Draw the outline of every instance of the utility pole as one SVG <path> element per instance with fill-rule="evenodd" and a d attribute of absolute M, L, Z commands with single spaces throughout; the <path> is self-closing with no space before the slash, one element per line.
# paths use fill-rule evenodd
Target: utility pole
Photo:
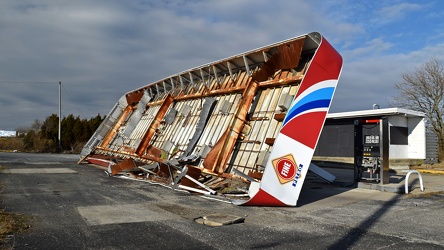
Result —
<path fill-rule="evenodd" d="M 61 140 L 61 81 L 59 81 L 59 115 L 58 132 L 58 147 L 60 153 L 62 151 Z"/>

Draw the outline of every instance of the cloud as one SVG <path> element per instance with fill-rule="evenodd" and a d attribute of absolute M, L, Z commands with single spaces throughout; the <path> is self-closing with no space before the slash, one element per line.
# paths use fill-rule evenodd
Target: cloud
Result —
<path fill-rule="evenodd" d="M 399 20 L 404 18 L 411 12 L 417 11 L 423 9 L 424 7 L 423 5 L 403 2 L 398 4 L 383 7 L 383 8 L 379 10 L 379 15 L 384 18 L 384 22 L 390 22 Z"/>
<path fill-rule="evenodd" d="M 379 54 L 362 56 L 357 60 L 347 60 L 348 57 L 354 58 L 354 51 L 344 53 L 344 66 L 335 96 L 332 103 L 331 112 L 338 112 L 354 110 L 370 109 L 374 103 L 379 104 L 381 108 L 389 107 L 393 97 L 397 95 L 394 85 L 402 81 L 401 74 L 415 71 L 418 66 L 434 57 L 443 62 L 444 62 L 444 56 L 439 52 L 444 50 L 444 43 L 434 46 L 423 47 L 423 49 L 402 54 L 389 54 L 383 55 Z"/>
<path fill-rule="evenodd" d="M 0 129 L 12 130 L 20 126 L 29 126 L 36 118 L 43 119 L 57 111 L 57 83 L 62 80 L 62 113 L 89 118 L 98 114 L 106 114 L 123 94 L 158 80 L 188 69 L 289 38 L 316 31 L 324 35 L 344 57 L 344 68 L 333 106 L 337 110 L 346 110 L 351 107 L 364 108 L 388 98 L 394 91 L 392 86 L 399 78 L 399 73 L 423 62 L 428 56 L 441 54 L 440 35 L 444 26 L 440 2 L 422 5 L 409 1 L 316 1 L 289 0 L 279 1 L 261 0 L 193 1 L 105 0 L 80 0 L 74 1 L 42 0 L 37 2 L 29 0 L 5 0 L 0 2 L 0 88 L 0 98 L 1 110 Z M 407 22 L 416 16 L 417 28 Z M 427 13 L 427 17 L 420 19 L 416 13 Z M 34 82 L 51 82 L 38 84 Z"/>
<path fill-rule="evenodd" d="M 382 53 L 387 52 L 392 46 L 393 48 L 393 44 L 383 41 L 383 38 L 376 38 L 372 40 L 364 43 L 363 46 L 344 52 L 345 56 L 351 60 L 358 59 L 360 59 L 364 57 L 379 55 Z"/>

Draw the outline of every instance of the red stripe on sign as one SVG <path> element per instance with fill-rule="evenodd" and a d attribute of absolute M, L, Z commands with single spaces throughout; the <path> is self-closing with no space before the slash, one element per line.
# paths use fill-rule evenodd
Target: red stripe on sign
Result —
<path fill-rule="evenodd" d="M 320 133 L 324 124 L 325 118 L 327 112 L 322 111 L 320 112 L 314 112 L 303 114 L 292 119 L 282 128 L 280 132 L 305 145 L 311 148 L 315 148 Z"/>
<path fill-rule="evenodd" d="M 276 206 L 274 207 L 281 206 L 288 206 L 273 196 L 269 194 L 265 191 L 261 189 L 259 189 L 258 193 L 247 202 L 241 205 L 258 206 Z"/>
<path fill-rule="evenodd" d="M 312 86 L 320 82 L 327 80 L 334 80 L 338 79 L 342 66 L 342 58 L 335 50 L 330 44 L 327 40 L 323 39 L 322 42 L 323 44 L 319 48 L 305 75 L 305 76 L 297 92 L 296 97 L 303 93 L 307 89 Z"/>

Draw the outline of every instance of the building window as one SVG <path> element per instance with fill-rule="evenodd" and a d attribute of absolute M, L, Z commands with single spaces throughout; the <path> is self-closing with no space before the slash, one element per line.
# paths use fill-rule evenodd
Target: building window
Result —
<path fill-rule="evenodd" d="M 390 144 L 395 145 L 408 145 L 408 128 L 406 127 L 404 127 L 390 126 Z"/>

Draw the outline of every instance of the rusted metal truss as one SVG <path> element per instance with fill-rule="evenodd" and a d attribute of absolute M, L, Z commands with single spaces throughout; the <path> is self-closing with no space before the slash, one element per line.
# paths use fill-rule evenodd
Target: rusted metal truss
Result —
<path fill-rule="evenodd" d="M 280 42 L 182 72 L 127 93 L 121 97 L 81 152 L 82 161 L 102 165 L 111 176 L 122 176 L 160 183 L 170 187 L 208 194 L 245 190 L 244 186 L 251 180 L 260 181 L 269 153 L 273 146 L 273 142 L 281 127 L 283 119 L 318 45 L 316 38 L 309 34 Z"/>

